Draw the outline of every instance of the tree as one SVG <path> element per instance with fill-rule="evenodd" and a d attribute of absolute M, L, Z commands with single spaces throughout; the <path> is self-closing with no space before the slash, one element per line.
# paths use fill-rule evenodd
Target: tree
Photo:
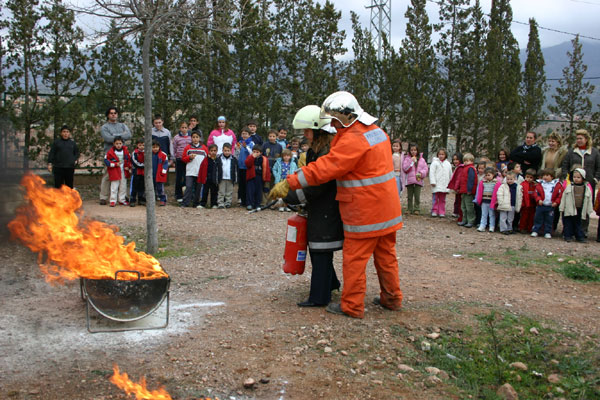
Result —
<path fill-rule="evenodd" d="M 39 93 L 38 86 L 44 55 L 42 49 L 43 40 L 40 27 L 41 18 L 37 0 L 8 0 L 6 6 L 11 13 L 8 25 L 7 59 L 10 70 L 8 77 L 8 89 L 10 93 L 7 99 L 11 106 L 11 118 L 15 126 L 16 130 L 24 132 L 24 147 L 23 168 L 28 170 L 30 157 L 34 159 L 40 150 L 36 147 L 38 139 L 34 135 L 36 126 L 42 119 L 42 106 L 39 101 Z"/>
<path fill-rule="evenodd" d="M 235 0 L 214 0 L 208 4 L 186 0 L 168 0 L 153 2 L 145 0 L 95 0 L 95 6 L 80 11 L 97 16 L 107 18 L 117 21 L 116 28 L 123 38 L 134 35 L 139 35 L 142 46 L 142 74 L 144 105 L 144 139 L 146 148 L 151 149 L 152 111 L 151 64 L 150 60 L 152 44 L 156 37 L 160 37 L 171 32 L 181 25 L 193 25 L 215 30 L 224 28 L 215 23 L 213 17 L 219 13 L 233 15 L 237 9 Z M 146 210 L 147 228 L 147 251 L 152 254 L 158 250 L 158 239 L 155 209 L 155 197 L 152 176 L 152 168 L 146 167 L 144 176 L 147 204 Z"/>
<path fill-rule="evenodd" d="M 47 95 L 43 110 L 43 125 L 39 132 L 44 132 L 48 126 L 53 126 L 53 138 L 40 134 L 38 140 L 41 146 L 49 147 L 53 139 L 58 137 L 63 123 L 70 126 L 79 148 L 82 153 L 95 149 L 96 140 L 91 140 L 96 135 L 88 135 L 86 131 L 86 123 L 87 117 L 80 97 L 88 86 L 89 75 L 87 69 L 89 57 L 82 52 L 84 36 L 83 31 L 75 25 L 75 19 L 74 12 L 66 7 L 61 0 L 54 0 L 41 6 L 43 20 L 48 21 L 42 28 L 45 46 L 45 60 L 41 73 L 41 82 Z"/>
<path fill-rule="evenodd" d="M 547 88 L 545 73 L 544 68 L 545 63 L 541 48 L 536 20 L 532 18 L 529 21 L 530 28 L 527 49 L 527 57 L 521 85 L 521 106 L 525 124 L 525 133 L 530 131 L 538 125 L 545 115 L 543 108 L 545 100 L 545 92 Z"/>
<path fill-rule="evenodd" d="M 435 109 L 437 90 L 436 86 L 439 81 L 435 55 L 431 42 L 432 27 L 425 9 L 426 0 L 412 0 L 405 14 L 408 19 L 406 31 L 406 37 L 402 42 L 401 52 L 403 64 L 403 75 L 407 82 L 401 97 L 402 113 L 401 128 L 408 140 L 417 142 L 422 149 L 427 149 L 429 140 L 435 129 Z"/>
<path fill-rule="evenodd" d="M 442 58 L 441 64 L 444 70 L 441 74 L 441 82 L 443 89 L 443 111 L 440 122 L 442 147 L 446 148 L 448 144 L 448 136 L 453 135 L 458 125 L 463 125 L 457 119 L 463 117 L 462 109 L 464 109 L 465 97 L 460 94 L 460 84 L 464 77 L 464 69 L 462 69 L 462 43 L 467 34 L 469 11 L 466 7 L 470 0 L 451 0 L 439 4 L 440 23 L 435 26 L 436 31 L 440 32 L 440 40 L 435 46 Z"/>
<path fill-rule="evenodd" d="M 512 11 L 509 0 L 493 0 L 489 25 L 489 30 L 486 40 L 486 52 L 484 81 L 486 93 L 486 110 L 485 123 L 487 130 L 487 144 L 488 154 L 495 154 L 505 142 L 507 146 L 512 147 L 516 145 L 522 124 L 519 90 L 521 75 L 518 44 L 511 31 Z"/>
<path fill-rule="evenodd" d="M 486 39 L 488 31 L 488 25 L 484 14 L 480 6 L 479 0 L 476 0 L 474 4 L 470 9 L 470 16 L 468 21 L 470 28 L 469 33 L 460 37 L 461 49 L 461 68 L 459 69 L 461 77 L 458 81 L 458 97 L 464 99 L 464 108 L 457 106 L 456 135 L 456 145 L 458 151 L 468 150 L 479 153 L 485 143 L 482 139 L 484 132 L 484 121 L 486 113 L 486 85 L 484 80 L 486 60 Z"/>
<path fill-rule="evenodd" d="M 588 82 L 584 82 L 583 79 L 587 70 L 587 65 L 583 64 L 583 58 L 582 47 L 578 35 L 572 40 L 573 52 L 567 52 L 569 59 L 569 65 L 563 68 L 563 76 L 559 81 L 560 86 L 556 90 L 556 94 L 552 96 L 556 104 L 549 107 L 550 111 L 556 114 L 564 114 L 568 120 L 566 128 L 563 125 L 563 131 L 566 133 L 569 144 L 573 143 L 577 126 L 576 121 L 591 113 L 592 105 L 589 95 L 593 93 L 595 86 Z"/>
<path fill-rule="evenodd" d="M 115 106 L 122 111 L 134 109 L 134 99 L 140 92 L 138 76 L 136 72 L 139 61 L 138 55 L 129 41 L 125 40 L 118 27 L 116 20 L 111 19 L 109 28 L 104 41 L 93 54 L 94 68 L 92 72 L 91 94 L 97 104 L 97 112 L 102 115 L 108 107 Z"/>

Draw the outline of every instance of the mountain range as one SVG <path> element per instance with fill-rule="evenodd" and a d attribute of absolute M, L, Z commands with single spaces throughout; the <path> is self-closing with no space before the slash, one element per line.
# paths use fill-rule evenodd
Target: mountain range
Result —
<path fill-rule="evenodd" d="M 600 110 L 600 42 L 588 40 L 580 39 L 582 44 L 583 62 L 587 66 L 587 70 L 584 76 L 590 78 L 598 78 L 585 81 L 591 82 L 595 87 L 594 93 L 590 97 L 595 111 Z M 563 77 L 563 68 L 569 65 L 569 58 L 566 52 L 573 52 L 572 42 L 568 41 L 551 47 L 542 48 L 545 64 L 546 79 L 554 79 Z M 558 80 L 548 80 L 549 87 L 546 93 L 546 105 L 555 104 L 552 97 L 555 93 L 556 89 L 560 84 Z M 522 48 L 520 56 L 522 69 L 526 59 L 526 50 Z"/>

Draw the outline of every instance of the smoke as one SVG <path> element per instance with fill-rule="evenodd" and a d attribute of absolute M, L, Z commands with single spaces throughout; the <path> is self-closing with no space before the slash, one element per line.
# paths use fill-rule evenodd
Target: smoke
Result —
<path fill-rule="evenodd" d="M 24 173 L 23 166 L 23 146 L 20 139 L 17 134 L 12 123 L 6 115 L 0 115 L 0 239 L 6 238 L 9 234 L 7 227 L 7 223 L 14 218 L 16 207 L 22 202 L 22 191 L 19 183 Z"/>

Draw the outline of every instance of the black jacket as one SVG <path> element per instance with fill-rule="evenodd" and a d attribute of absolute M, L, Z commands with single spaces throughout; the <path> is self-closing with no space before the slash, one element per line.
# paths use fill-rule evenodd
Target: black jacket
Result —
<path fill-rule="evenodd" d="M 307 222 L 307 236 L 310 250 L 318 252 L 338 250 L 342 248 L 344 238 L 342 221 L 340 216 L 338 203 L 335 199 L 337 193 L 336 182 L 337 181 L 333 180 L 321 185 L 308 187 L 294 191 L 290 191 L 284 200 L 287 204 L 295 204 L 306 203 L 306 210 L 308 215 Z M 312 162 L 329 152 L 329 147 L 323 149 L 317 154 L 311 149 L 308 150 L 306 158 L 307 164 Z"/>
<path fill-rule="evenodd" d="M 537 171 L 541 165 L 542 159 L 542 152 L 540 147 L 535 144 L 526 149 L 524 145 L 519 146 L 510 152 L 509 159 L 520 164 L 523 172 L 525 172 L 528 168 L 532 168 Z M 528 164 L 524 162 L 527 160 Z"/>
<path fill-rule="evenodd" d="M 231 182 L 235 185 L 238 181 L 238 161 L 235 156 L 231 155 L 230 158 L 231 159 L 230 172 Z M 216 164 L 218 172 L 218 178 L 217 182 L 220 183 L 223 179 L 223 163 L 222 159 L 225 157 L 221 154 L 216 160 Z"/>
<path fill-rule="evenodd" d="M 79 150 L 74 140 L 70 138 L 66 140 L 59 138 L 54 141 L 48 156 L 48 163 L 52 163 L 53 167 L 62 168 L 74 168 L 79 156 Z"/>

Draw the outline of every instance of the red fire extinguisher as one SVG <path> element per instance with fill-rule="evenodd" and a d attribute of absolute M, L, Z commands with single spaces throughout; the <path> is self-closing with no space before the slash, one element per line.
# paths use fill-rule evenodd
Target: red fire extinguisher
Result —
<path fill-rule="evenodd" d="M 307 218 L 304 216 L 295 214 L 288 219 L 286 237 L 286 241 L 284 255 L 283 271 L 292 275 L 299 274 L 303 274 L 305 268 L 305 264 L 307 251 Z"/>

